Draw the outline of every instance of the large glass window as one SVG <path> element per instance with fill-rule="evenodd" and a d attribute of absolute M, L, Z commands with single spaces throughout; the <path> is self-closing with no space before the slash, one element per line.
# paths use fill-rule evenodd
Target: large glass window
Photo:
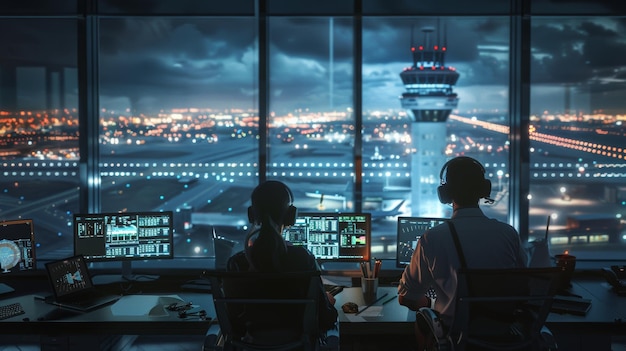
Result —
<path fill-rule="evenodd" d="M 270 130 L 268 136 L 268 178 L 284 180 L 294 192 L 295 202 L 300 211 L 349 212 L 355 211 L 353 193 L 355 174 L 354 150 L 355 126 L 355 117 L 353 113 L 353 34 L 352 19 L 325 17 L 318 18 L 298 17 L 271 17 L 269 24 L 269 82 Z"/>
<path fill-rule="evenodd" d="M 0 160 L 2 167 L 0 174 L 0 220 L 23 218 L 33 219 L 37 246 L 37 259 L 57 258 L 72 255 L 71 217 L 78 208 L 79 161 L 78 134 L 78 98 L 76 21 L 67 19 L 4 19 L 0 20 L 0 33 L 12 33 L 0 36 L 0 45 L 3 49 L 0 55 Z"/>
<path fill-rule="evenodd" d="M 256 21 L 251 18 L 113 18 L 101 20 L 99 46 L 100 132 L 99 139 L 102 212 L 171 210 L 175 212 L 176 257 L 204 257 L 213 255 L 213 236 L 227 236 L 239 241 L 247 223 L 246 213 L 250 191 L 257 181 L 258 157 L 258 115 Z"/>
<path fill-rule="evenodd" d="M 43 260 L 72 255 L 72 214 L 79 212 L 79 195 L 96 197 L 80 201 L 100 212 L 174 210 L 177 258 L 214 256 L 214 238 L 222 237 L 229 250 L 241 249 L 245 237 L 250 193 L 260 178 L 278 179 L 290 184 L 300 211 L 361 211 L 373 213 L 373 255 L 379 258 L 394 258 L 397 216 L 451 216 L 451 207 L 438 203 L 437 192 L 442 164 L 454 156 L 469 155 L 482 162 L 491 181 L 493 204 L 480 204 L 488 216 L 504 221 L 517 216 L 530 227 L 516 228 L 531 240 L 545 238 L 547 218 L 551 218 L 548 237 L 552 255 L 569 250 L 581 259 L 621 259 L 626 239 L 624 212 L 626 207 L 624 127 L 624 19 L 613 16 L 616 2 L 597 1 L 566 6 L 553 1 L 531 1 L 531 32 L 529 36 L 513 23 L 528 23 L 512 2 L 487 1 L 483 6 L 449 6 L 371 1 L 298 5 L 292 1 L 256 2 L 241 0 L 225 5 L 210 2 L 199 7 L 156 0 L 143 9 L 106 0 L 77 14 L 72 1 L 55 9 L 44 7 L 34 10 L 3 4 L 0 25 L 2 52 L 0 56 L 0 219 L 33 218 L 38 242 L 37 257 Z M 530 108 L 530 174 L 511 174 L 510 169 L 528 170 L 511 153 L 510 145 L 525 145 L 526 135 L 510 135 L 511 115 L 524 126 L 527 116 L 516 115 Z M 510 60 L 511 49 L 527 47 L 511 40 L 530 41 L 531 50 L 518 53 L 530 56 L 530 107 L 523 89 L 508 90 L 524 82 L 510 82 L 511 72 L 526 72 L 526 56 Z M 509 193 L 529 186 L 529 213 L 511 213 Z M 79 107 L 82 121 L 97 121 L 99 128 L 78 129 Z M 84 173 L 79 173 L 79 156 L 89 157 L 95 144 L 97 160 L 83 158 Z M 92 105 L 92 88 L 97 90 L 97 104 Z M 92 54 L 98 73 L 90 67 Z"/>
<path fill-rule="evenodd" d="M 508 170 L 509 142 L 508 80 L 509 74 L 509 19 L 501 17 L 473 18 L 469 17 L 417 18 L 367 18 L 363 22 L 363 208 L 373 214 L 375 238 L 372 250 L 380 257 L 395 255 L 395 235 L 398 216 L 450 217 L 451 206 L 439 204 L 437 193 L 441 168 L 448 159 L 461 155 L 471 156 L 482 162 L 493 185 L 492 194 L 495 203 L 481 206 L 487 215 L 506 221 L 508 209 L 509 174 Z"/>
<path fill-rule="evenodd" d="M 563 18 L 533 18 L 531 36 L 532 62 L 530 149 L 530 236 L 540 239 L 546 237 L 546 226 L 550 216 L 548 239 L 552 254 L 568 251 L 581 259 L 623 259 L 626 240 L 624 229 L 626 205 L 626 164 L 625 103 L 626 87 L 624 83 L 626 40 L 623 29 L 623 18 L 597 17 Z"/>

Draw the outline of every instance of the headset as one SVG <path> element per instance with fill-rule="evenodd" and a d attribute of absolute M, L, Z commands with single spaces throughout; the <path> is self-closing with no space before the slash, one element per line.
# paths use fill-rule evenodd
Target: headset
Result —
<path fill-rule="evenodd" d="M 287 193 L 289 200 L 289 205 L 282 215 L 281 217 L 283 226 L 290 226 L 294 224 L 297 216 L 297 208 L 293 205 L 294 197 L 292 192 L 288 186 L 281 182 L 277 181 L 268 181 L 264 184 L 270 183 L 274 183 L 282 185 L 281 188 Z M 253 206 L 248 206 L 248 218 L 250 223 L 256 224 L 260 224 L 262 220 L 261 214 L 256 212 Z M 253 197 L 260 187 L 264 185 L 260 185 L 253 191 L 252 196 Z"/>
<path fill-rule="evenodd" d="M 467 156 L 459 156 L 446 162 L 442 168 L 440 174 L 440 184 L 437 189 L 439 201 L 444 204 L 449 204 L 453 202 L 455 196 L 457 195 L 450 184 L 446 182 L 448 169 L 452 163 L 453 164 L 460 162 L 466 163 L 464 169 L 470 173 L 480 172 L 480 176 L 483 178 L 478 186 L 477 195 L 481 198 L 485 198 L 487 203 L 493 203 L 494 201 L 490 196 L 492 185 L 490 180 L 484 178 L 485 170 L 483 166 L 476 160 Z"/>

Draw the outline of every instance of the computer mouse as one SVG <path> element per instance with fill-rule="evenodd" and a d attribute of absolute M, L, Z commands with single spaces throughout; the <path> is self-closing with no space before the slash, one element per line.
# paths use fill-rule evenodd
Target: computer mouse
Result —
<path fill-rule="evenodd" d="M 358 306 L 356 303 L 352 302 L 347 302 L 342 305 L 342 309 L 344 313 L 357 313 L 358 311 Z"/>

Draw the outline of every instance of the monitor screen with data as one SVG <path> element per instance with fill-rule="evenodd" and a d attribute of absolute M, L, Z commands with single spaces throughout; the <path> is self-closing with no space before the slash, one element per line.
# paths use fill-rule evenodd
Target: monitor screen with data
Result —
<path fill-rule="evenodd" d="M 416 247 L 417 242 L 424 232 L 435 226 L 446 222 L 447 219 L 443 218 L 417 217 L 398 217 L 397 224 L 397 239 L 396 262 L 396 266 L 399 268 L 403 268 L 410 263 L 411 258 Z"/>
<path fill-rule="evenodd" d="M 34 270 L 36 269 L 35 248 L 35 244 L 33 222 L 31 219 L 18 219 L 14 220 L 0 221 L 0 274 L 5 273 Z"/>
<path fill-rule="evenodd" d="M 369 260 L 370 255 L 371 225 L 371 215 L 367 213 L 299 213 L 294 224 L 283 231 L 283 237 L 293 245 L 305 246 L 320 261 L 358 261 Z"/>
<path fill-rule="evenodd" d="M 173 214 L 170 210 L 165 212 L 139 212 L 80 214 L 74 215 L 74 255 L 83 255 L 88 261 L 164 259 L 173 258 Z"/>

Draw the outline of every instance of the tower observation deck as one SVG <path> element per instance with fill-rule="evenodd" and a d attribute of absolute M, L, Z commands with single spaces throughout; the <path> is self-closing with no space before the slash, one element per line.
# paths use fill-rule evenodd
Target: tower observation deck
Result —
<path fill-rule="evenodd" d="M 459 73 L 454 68 L 445 65 L 446 45 L 445 36 L 442 46 L 439 40 L 439 31 L 437 31 L 437 38 L 433 40 L 434 28 L 429 27 L 422 29 L 423 38 L 421 44 L 415 46 L 411 37 L 412 66 L 404 69 L 400 75 L 406 90 L 400 97 L 401 107 L 406 110 L 412 121 L 411 132 L 413 154 L 411 160 L 411 210 L 413 216 L 444 216 L 443 207 L 439 203 L 436 190 L 440 182 L 439 175 L 441 168 L 446 161 L 447 133 L 446 122 L 452 110 L 457 107 L 459 99 L 453 89 L 459 77 Z"/>
<path fill-rule="evenodd" d="M 400 75 L 406 90 L 401 97 L 401 105 L 411 116 L 414 122 L 445 122 L 449 116 L 451 110 L 457 107 L 459 99 L 453 91 L 453 87 L 460 76 L 453 67 L 445 67 L 446 46 L 430 41 L 434 28 L 426 28 L 421 31 L 424 35 L 424 43 L 416 46 L 411 43 L 411 50 L 413 58 L 413 65 L 403 70 Z"/>

